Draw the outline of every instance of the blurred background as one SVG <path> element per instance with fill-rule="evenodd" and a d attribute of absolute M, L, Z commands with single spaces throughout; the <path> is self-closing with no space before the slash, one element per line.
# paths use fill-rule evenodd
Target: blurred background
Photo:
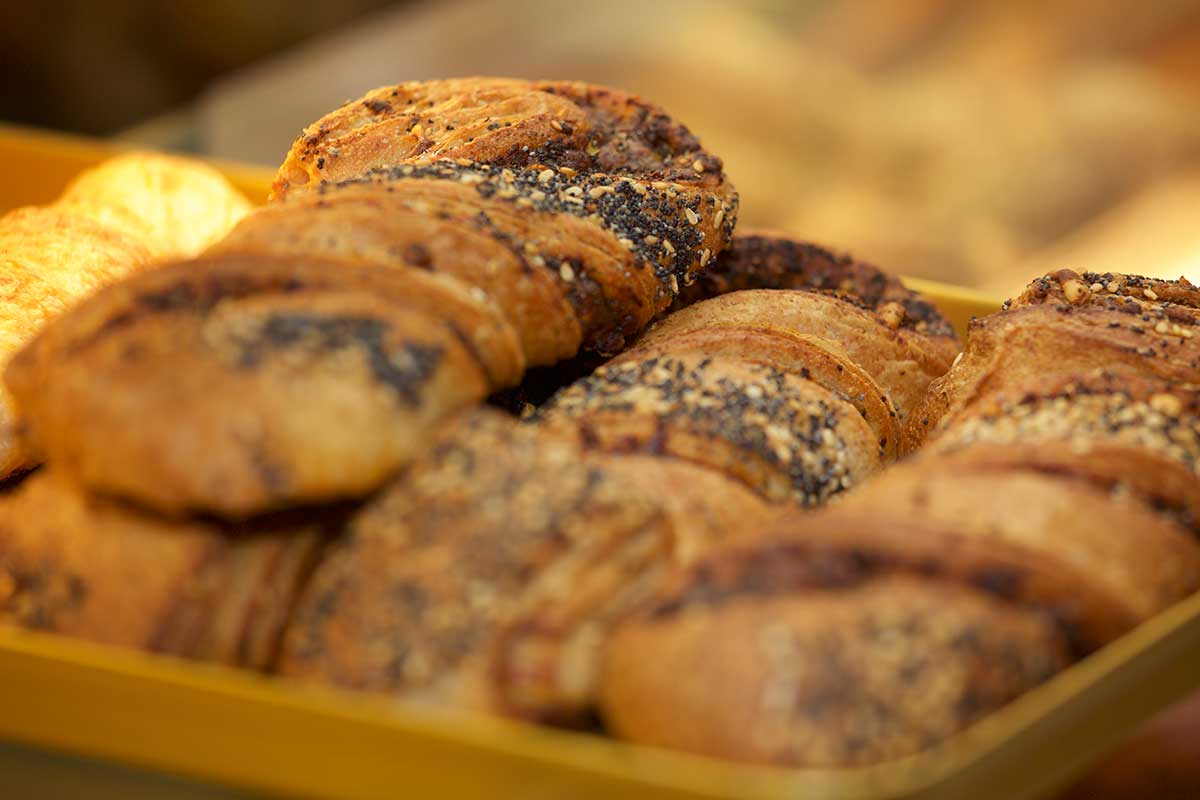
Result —
<path fill-rule="evenodd" d="M 741 194 L 744 225 L 782 229 L 843 249 L 898 272 L 1011 292 L 1032 275 L 1060 267 L 1127 270 L 1200 281 L 1200 127 L 1200 0 L 749 0 L 741 3 L 680 0 L 383 2 L 379 0 L 178 0 L 174 2 L 54 0 L 40 3 L 6 3 L 0 34 L 0 71 L 11 78 L 0 83 L 0 119 L 110 137 L 275 166 L 303 125 L 373 86 L 413 79 L 475 74 L 573 78 L 622 86 L 650 97 L 687 122 L 724 161 Z"/>

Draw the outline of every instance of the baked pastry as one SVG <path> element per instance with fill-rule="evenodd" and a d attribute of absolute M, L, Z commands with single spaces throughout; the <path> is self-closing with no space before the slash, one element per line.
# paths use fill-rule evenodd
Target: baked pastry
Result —
<path fill-rule="evenodd" d="M 486 300 L 435 273 L 406 274 L 355 262 L 225 254 L 174 264 L 140 274 L 96 294 L 59 319 L 9 365 L 6 381 L 24 410 L 30 432 L 55 464 L 93 489 L 127 497 L 172 514 L 198 509 L 237 518 L 299 502 L 314 502 L 370 493 L 423 448 L 431 428 L 446 414 L 474 403 L 493 389 L 516 380 L 522 367 L 519 348 L 501 314 Z"/>
<path fill-rule="evenodd" d="M 614 354 L 726 246 L 735 222 L 738 197 L 722 172 L 722 161 L 703 149 L 695 136 L 661 109 L 625 92 L 580 83 L 471 78 L 406 84 L 374 90 L 312 124 L 295 142 L 275 181 L 274 199 L 309 198 L 297 208 L 325 208 L 326 213 L 295 216 L 276 211 L 256 238 L 258 245 L 348 250 L 388 263 L 412 265 L 410 246 L 419 245 L 416 267 L 449 271 L 493 294 L 518 328 L 533 365 L 546 364 L 584 348 Z M 492 274 L 455 263 L 453 239 L 461 237 L 486 250 Z M 390 217 L 367 222 L 361 230 L 339 231 L 338 215 L 374 202 Z"/>
<path fill-rule="evenodd" d="M 91 292 L 159 259 L 193 255 L 225 234 L 248 209 L 248 203 L 218 173 L 204 165 L 185 159 L 149 153 L 132 153 L 111 159 L 77 176 L 54 206 L 17 208 L 0 218 L 0 273 L 6 287 L 0 299 L 0 367 L 49 320 Z M 7 391 L 0 390 L 0 478 L 36 464 L 39 457 L 16 436 L 17 415 Z"/>
<path fill-rule="evenodd" d="M 1077 476 L 1097 486 L 1134 493 L 1160 512 L 1167 513 L 1192 530 L 1200 531 L 1200 386 L 1142 377 L 1134 373 L 1099 370 L 1065 376 L 1049 375 L 982 398 L 954 417 L 953 423 L 920 453 L 941 460 L 948 454 L 962 453 L 975 461 L 1001 467 L 1035 469 L 1048 474 Z"/>
<path fill-rule="evenodd" d="M 611 453 L 645 453 L 693 462 L 739 481 L 768 500 L 816 505 L 864 479 L 882 466 L 879 441 L 874 431 L 853 406 L 801 374 L 747 360 L 685 351 L 675 356 L 644 354 L 635 349 L 560 392 L 533 417 L 538 424 L 575 435 L 585 447 Z"/>
<path fill-rule="evenodd" d="M 770 500 L 817 504 L 858 483 L 895 457 L 904 414 L 918 401 L 930 381 L 949 366 L 957 350 L 953 333 L 935 308 L 871 266 L 833 257 L 821 249 L 781 237 L 735 237 L 733 247 L 676 302 L 677 309 L 650 328 L 624 353 L 556 396 L 536 414 L 543 424 L 575 430 L 586 446 L 612 452 L 648 452 L 700 463 L 739 480 Z"/>
<path fill-rule="evenodd" d="M 737 199 L 715 158 L 684 128 L 655 107 L 627 94 L 581 84 L 472 79 L 397 86 L 373 92 L 318 121 L 298 140 L 275 181 L 275 204 L 252 215 L 209 255 L 131 280 L 63 319 L 16 362 L 6 378 L 28 408 L 30 438 L 91 489 L 123 495 L 169 513 L 200 510 L 237 518 L 292 504 L 369 494 L 425 448 L 436 423 L 518 381 L 529 364 L 550 364 L 586 348 L 614 351 L 673 299 L 679 284 L 706 265 L 731 236 Z"/>
<path fill-rule="evenodd" d="M 272 663 L 297 590 L 312 569 L 325 535 L 319 515 L 285 516 L 239 526 L 219 526 L 208 522 L 167 520 L 112 501 L 88 497 L 63 475 L 52 469 L 37 473 L 0 498 L 0 622 L 133 648 L 260 669 Z"/>
<path fill-rule="evenodd" d="M 682 573 L 641 612 L 618 625 L 606 644 L 598 686 L 599 712 L 608 730 L 625 739 L 743 761 L 817 767 L 862 765 L 907 755 L 938 742 L 1054 674 L 1078 655 L 1071 630 L 1043 611 L 1042 603 L 1065 603 L 1069 598 L 1037 563 L 1024 565 L 1020 551 L 999 547 L 980 548 L 922 523 L 902 518 L 881 529 L 875 519 L 860 524 L 842 508 L 807 513 L 780 523 L 782 532 L 724 547 Z"/>
<path fill-rule="evenodd" d="M 903 449 L 913 451 L 955 415 L 979 399 L 1038 377 L 1052 374 L 1067 375 L 1098 369 L 1130 372 L 1176 382 L 1200 383 L 1200 313 L 1197 306 L 1198 291 L 1186 281 L 1155 281 L 1136 276 L 1080 274 L 1067 269 L 1037 280 L 1002 312 L 972 321 L 963 356 L 946 374 L 936 380 L 905 428 Z"/>
<path fill-rule="evenodd" d="M 571 442 L 515 421 L 498 412 L 480 410 L 450 424 L 425 456 L 351 519 L 347 535 L 318 568 L 289 628 L 279 667 L 283 674 L 401 696 L 420 702 L 488 710 L 496 713 L 562 721 L 580 718 L 589 707 L 596 648 L 607 621 L 645 593 L 653 577 L 670 562 L 672 527 L 652 494 L 584 456 Z"/>
<path fill-rule="evenodd" d="M 765 533 L 719 545 L 665 581 L 657 596 L 617 623 L 605 644 L 597 691 L 600 715 L 613 733 L 638 741 L 740 760 L 817 767 L 850 767 L 906 756 L 938 743 L 1200 588 L 1200 540 L 1195 536 L 1200 487 L 1200 395 L 1196 386 L 1169 379 L 1187 375 L 1195 293 L 1182 282 L 1155 283 L 1110 274 L 1100 290 L 1063 273 L 1037 282 L 1004 311 L 976 323 L 961 362 L 940 385 L 962 389 L 932 442 L 914 457 L 860 487 L 828 510 L 780 516 Z M 1157 327 L 1168 356 L 1123 349 L 1143 315 Z M 1090 340 L 1115 362 L 1107 369 L 1089 369 L 1100 357 L 1071 350 L 1076 340 Z M 1098 331 L 1115 331 L 1107 343 Z"/>
<path fill-rule="evenodd" d="M 1084 482 L 1029 472 L 978 470 L 960 459 L 914 463 L 894 468 L 829 510 L 784 518 L 768 534 L 711 551 L 636 614 L 619 623 L 606 645 L 598 691 L 600 714 L 610 730 L 626 739 L 740 760 L 814 767 L 863 765 L 913 754 L 952 735 L 1200 587 L 1200 548 L 1188 532 L 1132 499 L 1097 490 Z"/>

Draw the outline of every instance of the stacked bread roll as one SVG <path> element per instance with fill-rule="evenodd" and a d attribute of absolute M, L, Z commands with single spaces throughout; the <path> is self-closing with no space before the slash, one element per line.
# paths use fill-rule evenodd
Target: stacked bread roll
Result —
<path fill-rule="evenodd" d="M 596 599 L 555 609 L 566 616 L 546 641 L 564 664 L 594 649 L 584 623 L 626 606 L 619 562 L 600 559 L 630 549 L 632 563 L 653 558 L 641 542 L 663 538 L 665 512 L 650 498 L 639 512 L 636 489 L 567 445 L 487 414 L 440 427 L 496 389 L 517 382 L 528 365 L 551 364 L 582 349 L 612 353 L 663 309 L 721 251 L 734 226 L 737 199 L 717 160 L 662 110 L 623 93 L 581 84 L 474 79 L 382 88 L 316 122 L 297 142 L 281 170 L 273 203 L 245 219 L 227 239 L 201 256 L 168 263 L 96 293 L 50 325 L 12 362 L 5 376 L 28 422 L 28 436 L 50 459 L 47 471 L 0 500 L 12 514 L 0 514 L 0 616 L 26 625 L 151 649 L 304 673 L 325 670 L 293 644 L 277 659 L 282 625 L 327 540 L 347 528 L 346 556 L 332 555 L 307 597 L 320 597 L 342 558 L 376 557 L 374 530 L 381 530 L 387 571 L 424 559 L 464 557 L 463 579 L 429 591 L 449 598 L 462 589 L 481 629 L 510 629 L 520 613 L 546 614 L 539 574 L 562 561 L 598 565 Z M 562 672 L 470 703 L 535 715 L 571 715 L 588 683 Z M 398 517 L 376 508 L 394 496 L 410 498 L 420 512 L 409 524 L 437 537 L 442 556 L 403 549 Z M 359 500 L 386 487 L 415 458 L 424 459 L 345 526 L 320 503 Z M 112 583 L 152 557 L 171 565 L 160 584 Z M 58 504 L 66 516 L 53 535 L 36 531 L 27 509 Z M 362 640 L 333 655 L 370 673 L 378 643 Z M 434 619 L 413 658 L 441 672 Z M 460 537 L 439 527 L 459 499 L 471 509 Z M 304 606 L 289 643 L 321 633 Z M 502 627 L 479 602 L 491 594 L 503 601 Z M 67 607 L 53 601 L 58 584 L 77 587 Z M 377 585 L 363 577 L 360 602 L 370 608 Z M 601 523 L 602 509 L 613 509 L 611 548 Z M 496 558 L 484 558 L 480 536 L 495 539 Z M 715 511 L 701 522 L 707 532 L 727 518 Z M 308 519 L 320 521 L 317 532 L 287 526 Z M 563 539 L 572 524 L 585 548 Z M 131 615 L 143 618 L 129 631 L 118 620 Z M 672 509 L 687 508 L 690 482 Z M 475 574 L 464 566 L 473 555 L 481 556 Z M 228 636 L 253 636 L 251 649 Z M 420 475 L 439 476 L 428 491 Z"/>
<path fill-rule="evenodd" d="M 22 354 L 7 373 L 36 441 L 55 462 L 93 490 L 118 494 L 169 514 L 199 511 L 240 518 L 291 504 L 365 495 L 424 450 L 435 424 L 519 379 L 527 365 L 552 363 L 584 347 L 612 352 L 672 301 L 678 289 L 722 249 L 734 226 L 737 198 L 715 158 L 682 126 L 655 106 L 620 92 L 574 83 L 466 79 L 389 87 L 372 92 L 311 125 L 294 144 L 275 184 L 275 203 L 245 220 L 224 243 L 200 259 L 179 262 L 96 295 Z"/>
<path fill-rule="evenodd" d="M 0 304 L 0 367 L 4 364 L 50 320 L 93 291 L 159 260 L 192 256 L 222 237 L 249 209 L 248 203 L 214 170 L 195 161 L 149 153 L 132 153 L 115 157 L 79 175 L 52 206 L 18 208 L 0 218 L 0 270 L 5 288 Z M 18 422 L 9 392 L 0 388 L 0 478 L 35 465 L 39 456 L 17 432 Z"/>
<path fill-rule="evenodd" d="M 791 502 L 794 485 L 824 486 L 804 499 L 814 504 L 844 488 L 824 475 L 836 465 L 863 463 L 876 470 L 886 451 L 868 421 L 872 402 L 889 410 L 875 423 L 897 425 L 890 395 L 846 351 L 868 352 L 869 345 L 942 348 L 943 369 L 953 357 L 953 334 L 932 308 L 875 269 L 788 239 L 745 236 L 707 272 L 708 293 L 718 295 L 734 280 L 792 287 L 729 294 L 674 313 L 595 375 L 568 387 L 523 426 L 494 414 L 472 414 L 446 429 L 429 450 L 350 522 L 346 536 L 315 572 L 284 643 L 282 673 L 431 702 L 564 723 L 586 722 L 595 713 L 598 672 L 605 643 L 615 623 L 653 595 L 671 569 L 692 563 L 717 545 L 760 527 L 776 513 L 769 501 Z M 726 340 L 663 336 L 662 331 L 699 312 L 728 317 Z M 883 295 L 921 307 L 922 323 L 911 321 L 907 330 L 872 315 Z M 596 414 L 573 415 L 572 399 L 597 384 L 627 391 Z M 792 413 L 788 458 L 774 459 L 774 444 L 757 435 Z M 668 384 L 663 392 L 691 405 L 684 416 L 668 405 L 643 400 L 654 379 Z M 612 378 L 625 363 L 640 365 L 640 382 Z M 767 268 L 782 254 L 788 260 L 772 278 Z M 809 315 L 780 316 L 788 308 L 813 308 Z M 753 302 L 723 308 L 741 294 Z M 841 346 L 846 330 L 861 339 Z M 765 452 L 749 469 L 746 460 Z"/>
<path fill-rule="evenodd" d="M 557 395 L 538 415 L 546 426 L 573 430 L 587 447 L 613 453 L 649 453 L 699 464 L 738 481 L 769 500 L 816 505 L 862 481 L 895 458 L 903 422 L 932 379 L 946 371 L 958 350 L 957 339 L 943 317 L 927 302 L 878 269 L 787 238 L 751 234 L 736 238 L 729 252 L 677 301 L 677 308 L 618 357 Z"/>
<path fill-rule="evenodd" d="M 905 756 L 938 743 L 1200 587 L 1200 544 L 1196 508 L 1200 492 L 1200 404 L 1197 293 L 1188 283 L 1064 271 L 1039 280 L 1002 311 L 972 324 L 964 354 L 911 413 L 905 436 L 910 448 L 929 438 L 924 450 L 824 511 L 782 518 L 760 536 L 727 544 L 672 577 L 659 597 L 617 627 L 606 650 L 597 690 L 602 716 L 616 735 L 742 760 L 810 766 L 861 765 Z"/>
<path fill-rule="evenodd" d="M 580 84 L 476 79 L 386 87 L 343 107 L 306 129 L 281 168 L 273 200 L 206 253 L 132 275 L 59 315 L 10 363 L 5 376 L 45 470 L 0 494 L 0 620 L 147 650 L 230 663 L 426 703 L 573 725 L 600 719 L 616 736 L 740 760 L 815 766 L 853 766 L 904 756 L 939 742 L 1200 587 L 1200 294 L 1187 283 L 1062 272 L 1038 281 L 1000 313 L 974 323 L 963 355 L 948 324 L 930 304 L 875 268 L 781 236 L 732 236 L 737 200 L 715 157 L 661 110 L 627 94 Z M 476 405 L 535 366 L 551 365 L 584 351 L 613 359 L 560 391 L 525 422 Z M 134 215 L 106 202 L 113 231 Z M 174 229 L 180 219 L 164 213 L 141 225 Z M 871 476 L 930 439 L 908 462 Z"/>

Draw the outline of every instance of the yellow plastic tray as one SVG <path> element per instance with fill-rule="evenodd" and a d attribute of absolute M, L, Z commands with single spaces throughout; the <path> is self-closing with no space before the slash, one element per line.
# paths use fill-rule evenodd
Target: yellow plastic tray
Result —
<path fill-rule="evenodd" d="M 822 798 L 826 800 L 947 799 L 1006 800 L 1046 797 L 1100 757 L 1141 721 L 1200 685 L 1200 598 L 1199 594 L 1170 609 L 942 746 L 910 758 L 869 768 L 849 770 L 794 770 L 740 765 L 485 717 L 416 710 L 392 701 L 46 635 L 0 628 L 0 740 L 186 777 L 212 784 L 274 794 L 331 797 L 497 798 Z M 0 168 L 24 178 L 4 181 L 0 206 L 50 201 L 76 171 L 114 152 L 112 146 L 0 127 Z M 936 301 L 960 329 L 970 317 L 995 310 L 996 300 L 974 291 L 922 281 L 910 281 Z M 254 200 L 264 197 L 270 173 L 256 168 L 228 167 L 227 172 Z M 103 772 L 87 772 L 90 791 L 99 792 L 106 777 Z"/>

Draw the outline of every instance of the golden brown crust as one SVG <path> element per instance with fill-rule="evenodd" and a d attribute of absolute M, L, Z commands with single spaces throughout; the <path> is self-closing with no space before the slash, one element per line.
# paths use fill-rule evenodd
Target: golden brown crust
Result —
<path fill-rule="evenodd" d="M 669 316 L 649 329 L 639 340 L 636 348 L 661 343 L 667 348 L 673 339 L 717 324 L 751 328 L 780 329 L 830 342 L 874 380 L 888 395 L 903 421 L 924 394 L 931 380 L 945 372 L 952 362 L 956 350 L 930 345 L 931 338 L 887 326 L 878 316 L 836 297 L 808 291 L 763 289 L 738 291 L 698 303 Z"/>
<path fill-rule="evenodd" d="M 680 458 L 722 472 L 772 501 L 792 500 L 808 505 L 817 504 L 856 484 L 882 466 L 878 438 L 855 408 L 813 382 L 766 365 L 687 352 L 674 356 L 640 355 L 611 363 L 559 393 L 534 416 L 541 424 L 574 433 L 586 447 L 616 453 L 645 453 Z"/>
<path fill-rule="evenodd" d="M 433 424 L 455 409 L 470 405 L 520 375 L 521 355 L 511 331 L 493 306 L 433 272 L 409 275 L 351 262 L 225 254 L 148 271 L 95 295 L 50 327 L 8 367 L 7 382 L 25 409 L 32 435 L 58 466 L 78 476 L 89 487 L 128 496 L 167 512 L 201 509 L 239 517 L 288 504 L 368 493 L 424 447 Z"/>
<path fill-rule="evenodd" d="M 719 472 L 677 459 L 645 455 L 602 455 L 598 460 L 607 469 L 629 483 L 650 489 L 673 529 L 672 559 L 675 564 L 688 564 L 703 556 L 712 548 L 730 540 L 760 532 L 780 513 L 779 507 L 769 504 L 743 484 Z"/>
<path fill-rule="evenodd" d="M 347 537 L 317 571 L 289 631 L 280 666 L 282 673 L 434 703 L 481 708 L 514 715 L 565 720 L 578 717 L 590 703 L 597 638 L 612 618 L 646 593 L 671 551 L 671 527 L 654 501 L 601 464 L 584 458 L 572 443 L 493 412 L 479 411 L 451 424 L 426 456 L 354 518 Z"/>
<path fill-rule="evenodd" d="M 1005 308 L 1044 304 L 1110 307 L 1116 302 L 1126 306 L 1130 300 L 1142 309 L 1161 308 L 1165 305 L 1177 312 L 1193 318 L 1200 316 L 1200 290 L 1183 277 L 1176 280 L 1165 280 L 1129 274 L 1084 272 L 1079 273 L 1069 269 L 1063 269 L 1032 281 L 1018 297 L 1005 303 Z"/>
<path fill-rule="evenodd" d="M 214 169 L 191 159 L 150 152 L 133 152 L 112 158 L 78 175 L 64 191 L 56 206 L 66 212 L 80 215 L 106 228 L 123 231 L 145 246 L 156 259 L 194 256 L 223 237 L 250 209 L 250 204 Z"/>
<path fill-rule="evenodd" d="M 0 622 L 113 644 L 263 669 L 274 657 L 294 595 L 314 563 L 323 534 L 319 523 L 281 519 L 231 528 L 198 522 L 165 520 L 118 503 L 89 497 L 54 469 L 33 476 L 0 498 Z"/>
<path fill-rule="evenodd" d="M 877 437 L 881 458 L 887 462 L 895 459 L 901 428 L 899 414 L 889 396 L 875 381 L 836 341 L 764 323 L 750 325 L 716 321 L 672 336 L 653 337 L 638 344 L 615 359 L 612 363 L 644 359 L 651 356 L 667 358 L 689 353 L 759 365 L 812 381 L 855 408 L 871 427 Z"/>
<path fill-rule="evenodd" d="M 580 261 L 595 251 L 579 240 L 553 239 L 555 263 L 535 264 L 525 246 L 536 252 L 539 239 L 516 238 L 513 234 L 521 220 L 511 219 L 504 230 L 483 223 L 478 213 L 493 205 L 476 195 L 472 187 L 448 183 L 437 186 L 444 198 L 435 197 L 427 182 L 399 181 L 387 184 L 367 183 L 348 185 L 326 194 L 312 193 L 259 209 L 245 219 L 213 251 L 218 252 L 256 252 L 303 257 L 313 256 L 368 261 L 406 271 L 432 271 L 452 277 L 487 294 L 504 313 L 518 335 L 529 366 L 552 364 L 575 353 L 582 342 L 582 329 L 561 287 L 560 271 L 563 260 Z M 525 227 L 546 232 L 557 232 L 554 222 L 544 214 L 527 209 Z"/>
<path fill-rule="evenodd" d="M 959 349 L 952 326 L 933 304 L 918 293 L 908 290 L 897 277 L 874 266 L 814 244 L 779 234 L 764 232 L 741 232 L 733 238 L 714 263 L 700 275 L 695 283 L 683 290 L 673 306 L 672 311 L 715 296 L 748 289 L 781 289 L 825 292 L 880 315 L 889 326 L 898 327 L 939 340 L 952 359 Z"/>
<path fill-rule="evenodd" d="M 339 184 L 378 183 L 404 194 L 431 215 L 439 205 L 486 232 L 520 246 L 537 270 L 547 270 L 573 309 L 586 348 L 615 353 L 722 249 L 732 234 L 737 196 L 722 174 L 720 161 L 702 149 L 695 137 L 659 109 L 625 93 L 583 84 L 492 79 L 462 79 L 387 87 L 347 105 L 309 127 L 293 147 L 276 180 L 275 197 L 291 198 L 316 189 L 336 197 Z"/>
<path fill-rule="evenodd" d="M 1174 381 L 1200 382 L 1200 339 L 1159 335 L 1153 330 L 1166 314 L 1117 312 L 1100 308 L 1073 309 L 1050 306 L 1031 306 L 975 320 L 970 328 L 964 357 L 949 371 L 930 385 L 928 393 L 906 423 L 901 449 L 913 451 L 940 428 L 949 425 L 955 415 L 983 397 L 1046 374 L 1068 375 L 1100 368 L 1146 374 Z"/>
<path fill-rule="evenodd" d="M 1200 383 L 1200 315 L 1186 302 L 1192 290 L 1178 285 L 1176 294 L 1156 283 L 1165 293 L 1161 297 L 1146 285 L 1140 297 L 1081 289 L 1063 289 L 1082 282 L 1068 276 L 1061 281 L 1041 278 L 1010 308 L 971 323 L 963 356 L 946 374 L 931 384 L 928 392 L 905 426 L 902 449 L 912 451 L 972 404 L 989 395 L 1045 375 L 1068 375 L 1101 368 L 1182 382 Z M 1114 287 L 1133 287 L 1130 276 L 1106 276 Z M 1181 296 L 1182 302 L 1167 300 L 1167 296 Z M 1143 294 L 1147 288 L 1155 295 L 1154 299 Z M 1069 290 L 1074 303 L 1066 299 Z"/>
<path fill-rule="evenodd" d="M 914 518 L 955 530 L 959 534 L 1010 543 L 1028 549 L 1031 559 L 1046 559 L 1075 575 L 1063 581 L 1087 581 L 1103 587 L 1124 606 L 1123 616 L 1143 621 L 1200 588 L 1200 544 L 1185 528 L 1161 516 L 1134 497 L 1098 488 L 1079 478 L 981 462 L 964 454 L 957 457 L 922 457 L 889 471 L 854 494 L 853 507 L 887 516 Z"/>
<path fill-rule="evenodd" d="M 1046 617 L 966 586 L 940 583 L 909 574 L 892 574 L 848 585 L 777 594 L 754 595 L 723 603 L 700 605 L 674 615 L 641 617 L 620 626 L 606 647 L 600 685 L 600 712 L 609 729 L 622 738 L 736 760 L 814 767 L 863 765 L 908 755 L 941 741 L 1051 676 L 1070 662 L 1070 651 L 1062 632 Z"/>
<path fill-rule="evenodd" d="M 77 177 L 54 206 L 16 209 L 0 219 L 0 367 L 43 326 L 43 324 L 89 293 L 160 258 L 189 256 L 221 237 L 248 208 L 246 201 L 214 170 L 189 160 L 148 153 L 134 153 L 113 158 Z M 36 464 L 40 457 L 16 434 L 17 412 L 7 391 L 0 390 L 0 477 Z"/>

